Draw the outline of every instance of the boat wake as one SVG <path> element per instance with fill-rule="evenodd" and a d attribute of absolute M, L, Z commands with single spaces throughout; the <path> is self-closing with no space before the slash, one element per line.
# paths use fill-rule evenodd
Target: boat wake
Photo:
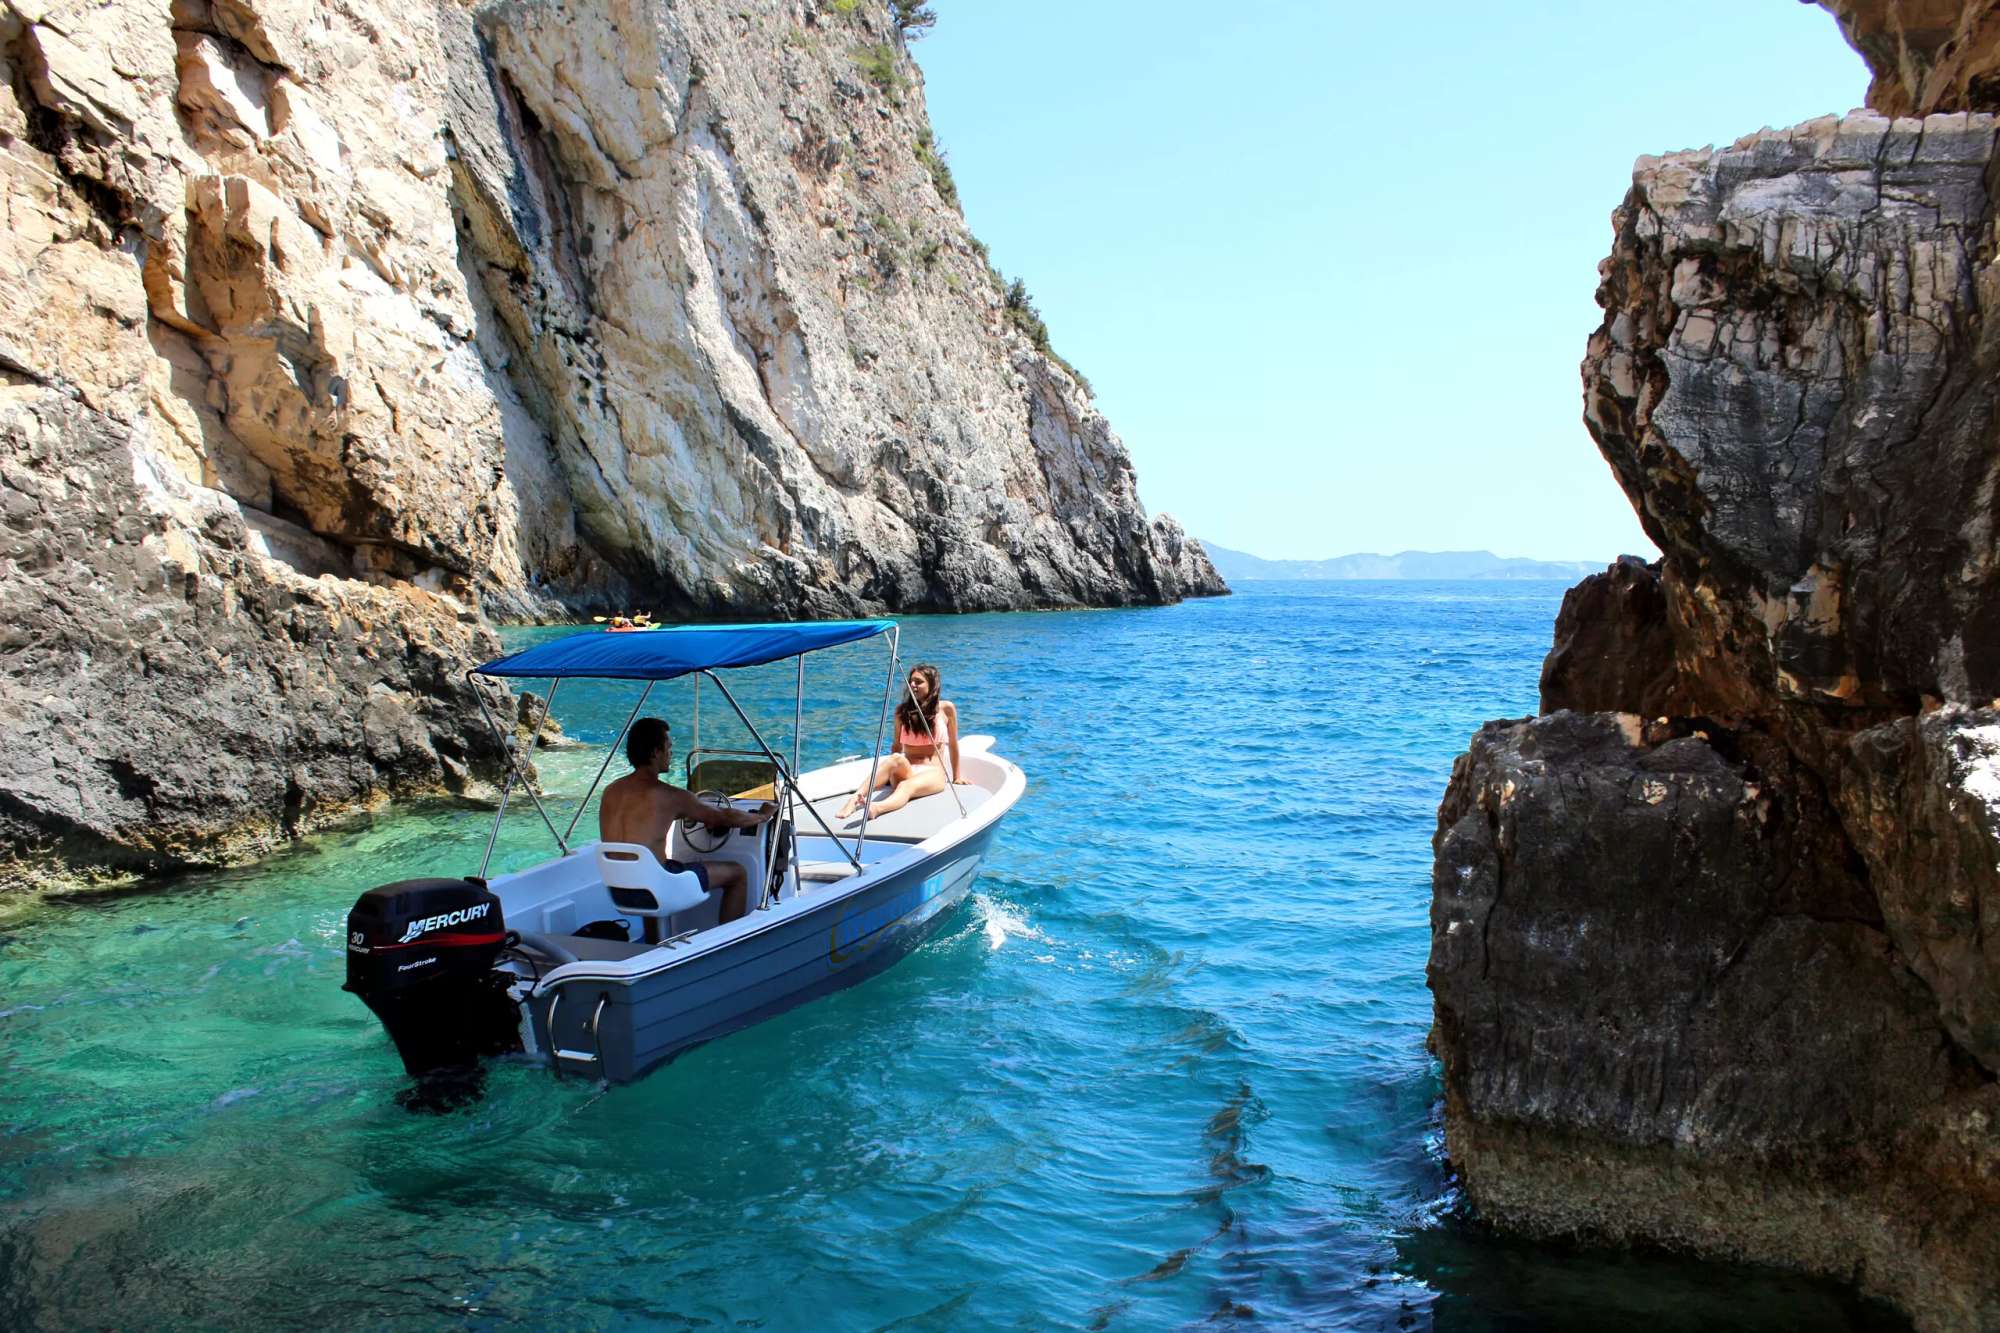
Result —
<path fill-rule="evenodd" d="M 976 893 L 972 896 L 972 903 L 979 913 L 979 927 L 991 951 L 999 951 L 1010 938 L 1043 943 L 1050 942 L 1045 934 L 1030 924 L 1021 912 L 984 894 Z"/>

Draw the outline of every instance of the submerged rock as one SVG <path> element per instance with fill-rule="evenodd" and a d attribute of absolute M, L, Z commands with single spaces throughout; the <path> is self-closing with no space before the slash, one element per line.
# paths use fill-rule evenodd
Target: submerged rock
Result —
<path fill-rule="evenodd" d="M 0 859 L 38 868 L 155 869 L 231 858 L 351 803 L 493 775 L 463 665 L 490 650 L 479 625 L 641 605 L 657 614 L 801 615 L 1166 601 L 1225 590 L 1198 546 L 1140 507 L 1129 457 L 1081 382 L 1005 295 L 966 226 L 924 113 L 921 80 L 884 8 L 794 1 L 304 5 L 276 0 L 0 1 L 0 180 L 10 224 L 0 236 L 0 426 L 8 452 L 0 493 L 9 544 L 0 589 L 14 626 L 0 652 L 0 710 L 31 743 L 0 766 Z"/>
<path fill-rule="evenodd" d="M 1990 317 L 2000 293 L 1993 249 L 1996 119 L 1963 111 L 1910 120 L 1857 111 L 1707 150 L 1640 159 L 1600 276 L 1604 318 L 1584 361 L 1585 420 L 1663 557 L 1655 567 L 1628 560 L 1571 591 L 1543 675 L 1542 718 L 1486 727 L 1454 770 L 1438 832 L 1431 969 L 1450 1153 L 1476 1206 L 1496 1223 L 1532 1234 L 1649 1242 L 1849 1278 L 1902 1306 L 1924 1328 L 2000 1327 L 2000 954 L 2000 614 L 1993 449 L 2000 353 Z M 1952 105 L 1921 63 L 1878 73 L 1877 94 Z M 1837 5 L 1850 34 L 1876 20 Z M 1898 42 L 1920 41 L 1904 5 Z"/>

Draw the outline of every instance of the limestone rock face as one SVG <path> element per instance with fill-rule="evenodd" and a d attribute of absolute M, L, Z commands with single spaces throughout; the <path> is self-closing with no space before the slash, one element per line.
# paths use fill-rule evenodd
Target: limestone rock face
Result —
<path fill-rule="evenodd" d="M 1868 91 L 1868 106 L 1888 115 L 1903 116 L 1958 110 L 2000 111 L 2000 14 L 1989 0 L 1817 0 L 1836 17 L 1845 36 L 1867 62 L 1874 76 Z"/>
<path fill-rule="evenodd" d="M 2000 904 L 2000 714 L 2000 581 L 1996 581 L 1996 413 L 1995 118 L 1960 112 L 1904 120 L 1863 112 L 1751 136 L 1723 149 L 1640 159 L 1600 277 L 1604 320 L 1583 361 L 1585 420 L 1663 557 L 1655 568 L 1627 561 L 1571 591 L 1545 668 L 1541 719 L 1487 727 L 1455 770 L 1438 829 L 1431 969 L 1450 1147 L 1474 1204 L 1500 1223 L 1534 1234 L 1649 1241 L 1853 1278 L 1933 1329 L 2000 1326 L 1999 1195 L 2000 978 L 1988 931 Z"/>
<path fill-rule="evenodd" d="M 1958 1045 L 1988 1071 L 2000 1070 L 2000 873 L 2000 711 L 1949 706 L 1920 717 L 1905 718 L 1857 733 L 1848 741 L 1838 791 L 1850 836 L 1870 867 L 1883 919 L 1900 955 L 1935 995 L 1940 1020 Z"/>
<path fill-rule="evenodd" d="M 882 7 L 622 3 L 558 6 L 515 0 L 481 12 L 477 39 L 489 60 L 462 48 L 449 130 L 455 203 L 507 363 L 545 421 L 585 539 L 638 585 L 693 609 L 773 608 L 814 614 L 877 606 L 948 609 L 1165 600 L 1221 588 L 1206 560 L 1147 522 L 1125 451 L 1076 378 L 1012 323 L 999 284 L 965 225 L 924 117 L 921 84 Z"/>
<path fill-rule="evenodd" d="M 1980 251 L 1989 223 L 1985 178 L 1997 128 L 1992 117 L 1953 115 L 1897 122 L 1865 113 L 1753 136 L 1721 151 L 1641 160 L 1599 291 L 1608 315 L 1585 360 L 1586 420 L 1668 562 L 1665 586 L 1702 650 L 1728 660 L 1682 665 L 1705 680 L 1703 706 L 1738 716 L 1781 705 L 1903 710 L 1925 697 L 1986 700 L 2000 693 L 2000 629 L 1991 536 L 1979 530 L 1992 463 L 1988 445 L 2000 344 L 1979 318 L 2000 280 Z"/>
<path fill-rule="evenodd" d="M 52 745 L 0 773 L 0 858 L 143 869 L 221 858 L 353 802 L 489 776 L 498 751 L 473 737 L 474 697 L 458 673 L 491 644 L 480 624 L 595 608 L 794 614 L 1163 601 L 1224 590 L 1199 548 L 1139 506 L 1129 459 L 1079 379 L 1026 332 L 966 229 L 924 115 L 920 80 L 883 8 L 791 0 L 387 5 L 378 0 L 0 0 L 0 178 L 9 224 L 0 234 L 0 389 L 9 544 L 0 586 L 18 633 L 0 648 L 0 711 Z M 138 642 L 140 623 L 183 645 L 172 669 L 125 670 L 168 649 Z M 218 767 L 175 748 L 242 731 Z M 238 700 L 218 688 L 217 665 L 253 680 Z M 149 779 L 119 775 L 148 755 L 175 767 Z"/>
<path fill-rule="evenodd" d="M 1658 567 L 1626 555 L 1602 574 L 1593 575 L 1567 592 L 1555 626 L 1554 644 L 1544 663 L 1540 688 L 1545 710 L 1632 711 L 1649 718 L 1685 712 Z"/>
<path fill-rule="evenodd" d="M 0 334 L 0 552 L 0 711 L 13 741 L 0 765 L 0 880 L 167 869 L 240 857 L 391 791 L 461 789 L 496 763 L 459 672 L 495 642 L 474 624 L 478 580 L 515 578 L 494 391 L 455 322 L 470 330 L 449 227 L 429 231 L 409 202 L 443 179 L 443 154 L 417 122 L 341 134 L 326 121 L 322 81 L 345 69 L 373 96 L 393 103 L 417 50 L 383 62 L 356 23 L 309 6 L 21 4 L 0 5 L 0 177 L 10 224 L 0 232 L 0 283 L 10 315 Z"/>
<path fill-rule="evenodd" d="M 0 387 L 0 559 L 10 571 L 0 652 L 10 676 L 0 709 L 9 744 L 0 751 L 0 841 L 11 850 L 0 875 L 61 882 L 72 871 L 152 872 L 253 856 L 389 791 L 464 790 L 500 757 L 461 678 L 465 666 L 500 646 L 445 596 L 310 576 L 268 553 L 279 541 L 311 542 L 273 518 L 252 526 L 242 509 L 158 466 L 122 424 L 46 388 Z"/>
<path fill-rule="evenodd" d="M 1491 1222 L 1530 1234 L 1615 1243 L 1646 1242 L 1854 1278 L 1937 1328 L 1989 1329 L 2000 1316 L 1993 1275 L 2000 1256 L 1999 1086 L 1940 1025 L 1935 990 L 1910 972 L 1900 939 L 1848 867 L 1841 827 L 1778 748 L 1689 733 L 1648 744 L 1632 715 L 1556 712 L 1528 722 L 1488 724 L 1456 768 L 1437 831 L 1431 967 L 1450 1153 L 1476 1206 Z"/>

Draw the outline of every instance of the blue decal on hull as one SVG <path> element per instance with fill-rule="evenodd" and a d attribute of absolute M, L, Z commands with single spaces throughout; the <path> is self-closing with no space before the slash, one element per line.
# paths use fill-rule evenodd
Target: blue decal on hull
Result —
<path fill-rule="evenodd" d="M 912 914 L 943 891 L 944 875 L 941 871 L 881 902 L 853 911 L 842 917 L 832 927 L 827 957 L 830 966 L 837 969 L 870 951 L 889 937 Z"/>

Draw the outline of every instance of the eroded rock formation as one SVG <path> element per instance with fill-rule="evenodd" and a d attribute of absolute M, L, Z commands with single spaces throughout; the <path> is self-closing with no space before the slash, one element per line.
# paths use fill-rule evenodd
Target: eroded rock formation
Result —
<path fill-rule="evenodd" d="M 225 857 L 389 791 L 461 786 L 493 768 L 456 667 L 494 646 L 483 624 L 611 605 L 669 614 L 802 614 L 1160 601 L 1223 590 L 1198 546 L 1140 508 L 1128 456 L 1076 376 L 1029 336 L 966 228 L 924 116 L 921 84 L 884 7 L 795 0 L 387 5 L 377 0 L 0 0 L 0 182 L 9 215 L 0 242 L 0 439 L 5 439 L 0 717 L 21 745 L 0 765 L 0 860 L 159 869 Z"/>
<path fill-rule="evenodd" d="M 1654 1242 L 1851 1278 L 1936 1329 L 2000 1327 L 2000 598 L 1996 537 L 2000 272 L 1994 261 L 1996 119 L 1963 111 L 1905 120 L 1864 112 L 1752 136 L 1724 149 L 1640 159 L 1600 276 L 1604 319 L 1584 362 L 1586 422 L 1664 557 L 1655 568 L 1627 560 L 1570 593 L 1543 678 L 1542 717 L 1487 726 L 1455 769 L 1438 825 L 1431 968 L 1449 1147 L 1475 1206 L 1497 1223 L 1533 1234 Z M 1926 46 L 1922 61 L 1877 66 L 1881 90 L 1953 54 Z M 1851 34 L 1867 22 L 1840 6 Z"/>
<path fill-rule="evenodd" d="M 1890 116 L 1907 116 L 1959 110 L 2000 111 L 2000 17 L 1987 0 L 1818 0 L 1838 21 L 1849 42 L 1865 57 L 1873 73 L 1866 104 Z"/>

